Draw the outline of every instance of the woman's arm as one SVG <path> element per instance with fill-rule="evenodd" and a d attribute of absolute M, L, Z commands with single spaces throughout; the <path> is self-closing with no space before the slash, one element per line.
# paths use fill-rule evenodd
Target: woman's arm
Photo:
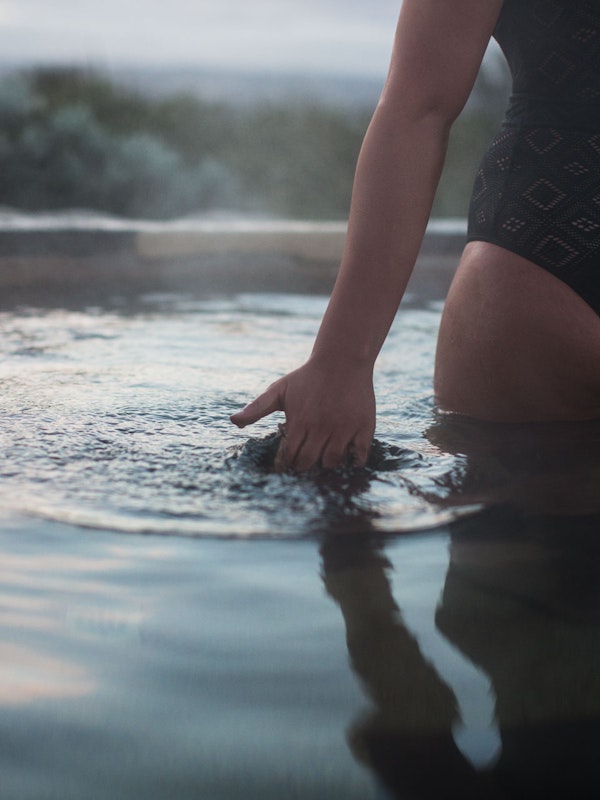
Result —
<path fill-rule="evenodd" d="M 241 428 L 279 409 L 286 413 L 286 433 L 280 456 L 282 464 L 302 471 L 321 463 L 325 468 L 339 465 L 350 455 L 359 466 L 366 462 L 375 426 L 375 406 L 372 384 L 372 369 L 403 295 L 421 245 L 445 156 L 449 131 L 469 95 L 500 10 L 503 0 L 403 0 L 388 77 L 362 146 L 356 170 L 345 249 L 339 273 L 311 355 L 306 364 L 270 386 L 265 393 L 231 419 Z"/>

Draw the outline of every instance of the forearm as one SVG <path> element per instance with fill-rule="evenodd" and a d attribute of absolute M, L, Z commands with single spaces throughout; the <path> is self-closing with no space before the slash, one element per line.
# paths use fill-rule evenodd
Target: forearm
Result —
<path fill-rule="evenodd" d="M 503 4 L 500 0 L 403 0 L 384 92 L 366 136 L 357 165 L 345 252 L 331 298 L 309 361 L 271 385 L 266 391 L 231 419 L 242 427 L 278 410 L 286 412 L 286 427 L 281 464 L 301 471 L 319 465 L 330 469 L 345 463 L 349 457 L 358 466 L 366 465 L 375 427 L 375 403 L 371 370 L 402 298 L 422 242 L 446 152 L 449 125 L 458 116 L 469 95 Z"/>
<path fill-rule="evenodd" d="M 431 113 L 415 114 L 381 103 L 377 108 L 361 149 L 356 171 L 345 250 L 337 280 L 313 350 L 313 360 L 336 363 L 362 364 L 372 367 L 387 334 L 405 290 L 422 242 L 446 152 L 449 124 L 442 115 Z"/>

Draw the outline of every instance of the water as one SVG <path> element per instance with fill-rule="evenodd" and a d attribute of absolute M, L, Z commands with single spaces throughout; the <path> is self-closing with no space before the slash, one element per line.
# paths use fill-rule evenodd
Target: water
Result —
<path fill-rule="evenodd" d="M 77 308 L 25 308 L 1 312 L 0 479 L 0 798 L 189 798 L 212 800 L 268 798 L 544 797 L 551 786 L 580 797 L 597 796 L 598 715 L 600 711 L 600 605 L 598 571 L 600 429 L 596 423 L 556 426 L 487 426 L 437 414 L 431 394 L 431 371 L 440 304 L 410 305 L 400 313 L 378 364 L 379 423 L 368 469 L 298 477 L 272 471 L 278 416 L 240 432 L 227 421 L 230 413 L 308 354 L 326 299 L 282 294 L 204 297 L 164 294 Z"/>
<path fill-rule="evenodd" d="M 278 427 L 274 417 L 240 434 L 228 421 L 228 416 L 268 383 L 307 356 L 325 304 L 323 298 L 269 295 L 203 300 L 169 296 L 143 297 L 136 308 L 74 311 L 34 309 L 0 316 L 3 392 L 0 399 L 1 431 L 7 455 L 1 467 L 0 506 L 25 514 L 85 526 L 129 532 L 228 535 L 302 535 L 320 529 L 324 516 L 340 514 L 344 525 L 354 516 L 380 530 L 423 528 L 446 519 L 449 513 L 424 495 L 442 495 L 435 483 L 450 464 L 437 447 L 422 438 L 421 431 L 434 420 L 430 384 L 432 349 L 439 310 L 414 310 L 402 319 L 381 358 L 378 389 L 381 397 L 379 439 L 370 473 L 317 481 L 273 474 L 270 436 Z M 400 366 L 397 354 L 400 340 L 409 355 Z"/>

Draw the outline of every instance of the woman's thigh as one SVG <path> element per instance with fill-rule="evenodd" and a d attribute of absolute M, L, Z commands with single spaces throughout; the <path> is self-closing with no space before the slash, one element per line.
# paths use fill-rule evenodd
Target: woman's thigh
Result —
<path fill-rule="evenodd" d="M 441 321 L 436 358 L 435 389 L 438 404 L 443 409 L 483 419 L 502 421 L 529 421 L 600 418 L 600 318 L 588 304 L 563 282 L 538 266 L 497 246 L 481 242 L 467 244 L 448 295 Z"/>

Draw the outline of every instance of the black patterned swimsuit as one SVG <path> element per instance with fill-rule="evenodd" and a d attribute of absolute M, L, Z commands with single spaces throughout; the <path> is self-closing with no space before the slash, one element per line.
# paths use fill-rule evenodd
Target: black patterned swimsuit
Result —
<path fill-rule="evenodd" d="M 490 242 L 524 257 L 554 274 L 571 287 L 600 314 L 600 0 L 505 0 L 494 35 L 506 56 L 513 78 L 513 91 L 505 120 L 483 159 L 476 177 L 469 215 L 468 239 Z"/>

